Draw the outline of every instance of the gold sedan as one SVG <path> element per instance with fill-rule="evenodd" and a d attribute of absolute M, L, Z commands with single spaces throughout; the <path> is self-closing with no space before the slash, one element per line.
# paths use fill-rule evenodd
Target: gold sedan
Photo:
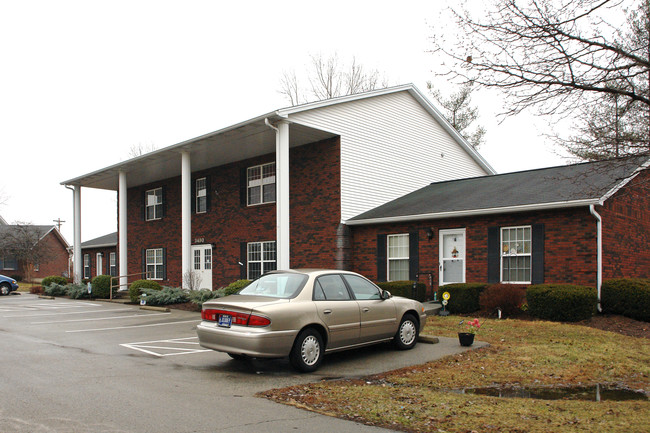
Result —
<path fill-rule="evenodd" d="M 423 305 L 417 301 L 391 295 L 357 273 L 335 270 L 292 270 L 270 272 L 252 282 L 236 294 L 206 302 L 202 309 L 202 321 L 197 328 L 199 342 L 203 347 L 227 353 L 236 360 L 247 357 L 268 358 L 289 357 L 293 367 L 304 372 L 316 371 L 322 361 L 324 354 L 392 340 L 397 349 L 405 350 L 413 348 L 426 321 Z"/>

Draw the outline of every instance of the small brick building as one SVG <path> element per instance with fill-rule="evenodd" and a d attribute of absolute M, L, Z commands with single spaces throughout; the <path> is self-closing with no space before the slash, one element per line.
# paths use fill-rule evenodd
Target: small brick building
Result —
<path fill-rule="evenodd" d="M 117 232 L 86 241 L 81 244 L 83 279 L 90 279 L 98 275 L 105 275 L 118 276 L 117 272 L 119 268 L 117 254 Z"/>
<path fill-rule="evenodd" d="M 17 237 L 19 242 L 29 241 L 34 243 L 34 248 L 40 250 L 36 256 L 42 258 L 36 263 L 28 263 L 10 252 L 0 253 L 0 274 L 17 278 L 39 282 L 45 277 L 55 275 L 68 277 L 70 273 L 70 246 L 56 226 L 40 225 L 14 225 L 6 224 L 3 219 L 0 223 L 0 237 L 6 238 Z"/>

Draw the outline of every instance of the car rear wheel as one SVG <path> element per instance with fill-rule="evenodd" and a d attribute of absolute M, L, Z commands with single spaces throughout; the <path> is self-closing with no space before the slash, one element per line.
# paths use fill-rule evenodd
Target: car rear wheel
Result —
<path fill-rule="evenodd" d="M 413 348 L 417 343 L 419 328 L 415 317 L 410 314 L 405 314 L 402 319 L 396 334 L 393 340 L 396 347 L 401 350 L 407 350 Z"/>
<path fill-rule="evenodd" d="M 312 372 L 318 369 L 323 357 L 324 353 L 323 341 L 320 333 L 313 329 L 309 328 L 302 331 L 298 336 L 294 343 L 290 356 L 291 365 L 296 369 L 303 372 Z"/>
<path fill-rule="evenodd" d="M 9 295 L 9 294 L 11 290 L 10 286 L 6 284 L 2 284 L 1 286 L 0 284 L 0 294 L 3 295 Z"/>

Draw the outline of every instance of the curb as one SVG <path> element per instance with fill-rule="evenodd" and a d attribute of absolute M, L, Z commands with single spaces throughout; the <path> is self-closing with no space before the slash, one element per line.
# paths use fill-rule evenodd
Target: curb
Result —
<path fill-rule="evenodd" d="M 52 296 L 39 295 L 38 298 L 41 299 L 46 299 L 53 300 L 56 298 Z"/>
<path fill-rule="evenodd" d="M 427 335 L 420 335 L 418 341 L 422 343 L 431 344 L 435 344 L 439 343 L 439 339 L 440 338 Z"/>
<path fill-rule="evenodd" d="M 170 309 L 165 307 L 148 306 L 144 305 L 146 306 L 140 306 L 140 309 L 143 310 L 159 311 L 164 312 L 170 312 Z"/>

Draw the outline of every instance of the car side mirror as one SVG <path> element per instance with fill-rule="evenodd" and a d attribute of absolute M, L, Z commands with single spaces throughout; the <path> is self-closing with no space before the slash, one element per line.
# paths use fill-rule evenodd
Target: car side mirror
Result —
<path fill-rule="evenodd" d="M 381 299 L 386 300 L 386 299 L 390 299 L 392 296 L 390 292 L 386 290 L 383 290 L 381 294 Z"/>

